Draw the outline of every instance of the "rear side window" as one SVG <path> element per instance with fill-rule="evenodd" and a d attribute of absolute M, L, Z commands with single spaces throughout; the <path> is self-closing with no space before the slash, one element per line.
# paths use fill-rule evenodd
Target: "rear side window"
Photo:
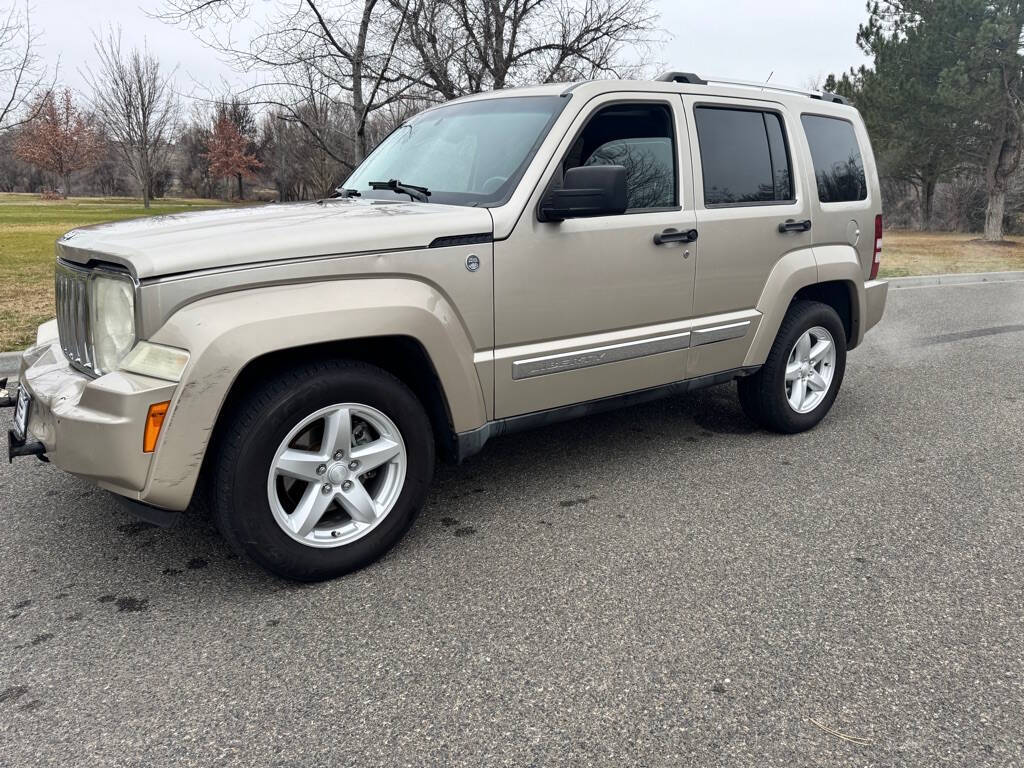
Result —
<path fill-rule="evenodd" d="M 846 120 L 815 115 L 802 115 L 801 119 L 811 152 L 820 203 L 858 201 L 867 199 L 867 190 L 862 158 L 852 123 Z"/>
<path fill-rule="evenodd" d="M 776 113 L 756 110 L 713 107 L 697 107 L 695 113 L 702 168 L 705 205 L 746 205 L 793 201 L 793 196 L 788 148 L 780 116 Z"/>

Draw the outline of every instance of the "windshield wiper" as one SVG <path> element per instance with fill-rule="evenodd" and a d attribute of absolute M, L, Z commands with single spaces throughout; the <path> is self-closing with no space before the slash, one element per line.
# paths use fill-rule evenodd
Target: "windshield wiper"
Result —
<path fill-rule="evenodd" d="M 388 181 L 373 181 L 369 182 L 369 186 L 375 190 L 389 190 L 396 193 L 409 195 L 412 200 L 426 203 L 431 193 L 428 188 L 409 184 L 405 184 L 395 178 Z"/>
<path fill-rule="evenodd" d="M 330 197 L 335 198 L 343 198 L 360 197 L 361 193 L 355 189 L 341 187 L 335 188 L 334 194 Z"/>

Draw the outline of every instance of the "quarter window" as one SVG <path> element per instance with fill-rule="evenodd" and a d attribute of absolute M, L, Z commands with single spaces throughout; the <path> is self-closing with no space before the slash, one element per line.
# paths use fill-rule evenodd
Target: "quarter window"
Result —
<path fill-rule="evenodd" d="M 588 123 L 567 154 L 561 168 L 562 173 L 574 167 L 601 165 L 623 165 L 627 173 L 627 205 L 630 210 L 668 208 L 678 206 L 673 122 L 671 111 L 667 106 L 658 104 L 622 104 L 607 107 L 599 111 Z"/>
<path fill-rule="evenodd" d="M 867 192 L 863 162 L 852 124 L 846 120 L 815 115 L 802 115 L 802 122 L 811 152 L 820 203 L 856 201 L 867 199 Z"/>
<path fill-rule="evenodd" d="M 781 119 L 777 113 L 756 110 L 713 107 L 697 107 L 695 113 L 703 176 L 705 205 L 749 205 L 793 200 L 789 155 Z"/>

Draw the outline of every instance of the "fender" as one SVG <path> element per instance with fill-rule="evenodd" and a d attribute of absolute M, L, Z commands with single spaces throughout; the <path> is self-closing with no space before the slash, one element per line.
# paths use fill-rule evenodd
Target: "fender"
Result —
<path fill-rule="evenodd" d="M 851 324 L 851 336 L 847 349 L 853 349 L 862 342 L 868 327 L 861 319 L 868 317 L 867 304 L 867 296 L 864 285 L 867 276 L 865 267 L 861 263 L 856 248 L 846 244 L 818 246 L 813 248 L 815 259 L 818 265 L 818 282 L 842 282 L 847 284 L 850 292 Z"/>
<path fill-rule="evenodd" d="M 763 315 L 743 364 L 747 366 L 762 365 L 766 360 L 784 317 L 793 299 L 801 289 L 825 282 L 844 282 L 850 289 L 851 321 L 851 336 L 849 348 L 855 348 L 863 339 L 865 329 L 860 321 L 866 312 L 866 298 L 863 286 L 864 274 L 856 250 L 849 245 L 831 245 L 800 249 L 786 254 L 775 265 L 767 280 L 756 307 Z"/>
<path fill-rule="evenodd" d="M 816 283 L 818 279 L 817 265 L 811 248 L 802 248 L 788 253 L 778 260 L 769 275 L 756 306 L 762 317 L 742 366 L 759 366 L 764 364 L 793 297 L 800 288 Z"/>
<path fill-rule="evenodd" d="M 472 343 L 456 311 L 440 293 L 424 282 L 400 278 L 363 278 L 265 287 L 212 296 L 181 308 L 163 325 L 150 341 L 188 349 L 191 357 L 169 409 L 142 498 L 151 504 L 171 509 L 184 509 L 191 499 L 212 430 L 232 384 L 248 362 L 268 353 L 323 342 L 391 335 L 416 338 L 428 354 L 439 376 L 456 432 L 478 428 L 487 421 L 484 398 L 474 365 Z"/>

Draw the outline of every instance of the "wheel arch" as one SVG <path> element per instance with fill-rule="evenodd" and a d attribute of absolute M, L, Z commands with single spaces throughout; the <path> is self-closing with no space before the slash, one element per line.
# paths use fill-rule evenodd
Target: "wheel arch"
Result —
<path fill-rule="evenodd" d="M 849 349 L 856 347 L 863 339 L 864 331 L 862 321 L 865 311 L 865 296 L 862 271 L 855 249 L 848 246 L 824 246 L 793 251 L 781 258 L 770 273 L 756 307 L 763 315 L 744 362 L 744 366 L 761 365 L 766 359 L 787 311 L 794 301 L 804 299 L 819 301 L 833 307 L 843 320 Z"/>
<path fill-rule="evenodd" d="M 211 439 L 216 439 L 217 428 L 224 423 L 224 413 L 240 396 L 264 377 L 284 368 L 292 368 L 318 359 L 353 360 L 371 364 L 393 375 L 411 389 L 426 411 L 432 426 L 438 451 L 447 458 L 455 458 L 455 434 L 450 406 L 430 355 L 419 340 L 409 335 L 386 335 L 326 341 L 269 351 L 249 361 L 236 377 L 227 393 Z"/>
<path fill-rule="evenodd" d="M 856 298 L 856 288 L 853 282 L 849 280 L 834 280 L 806 285 L 798 290 L 791 300 L 790 304 L 798 300 L 808 300 L 820 302 L 833 308 L 841 319 L 846 335 L 848 349 L 853 347 L 856 343 L 860 321 L 858 313 Z"/>
<path fill-rule="evenodd" d="M 185 306 L 172 317 L 150 340 L 190 350 L 191 358 L 170 406 L 142 499 L 158 506 L 180 510 L 189 503 L 217 425 L 237 393 L 282 365 L 294 364 L 317 355 L 356 359 L 377 365 L 405 382 L 423 402 L 445 455 L 454 443 L 453 432 L 474 429 L 486 422 L 486 407 L 480 380 L 473 362 L 473 344 L 458 314 L 445 297 L 425 283 L 400 277 L 273 286 L 214 296 Z"/>

